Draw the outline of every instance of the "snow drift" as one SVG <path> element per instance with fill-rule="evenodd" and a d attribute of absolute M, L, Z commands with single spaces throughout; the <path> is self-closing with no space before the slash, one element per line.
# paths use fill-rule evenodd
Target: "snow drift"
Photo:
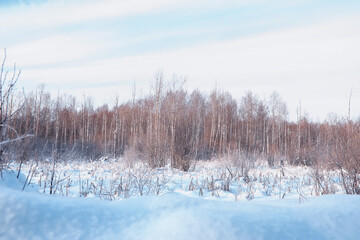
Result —
<path fill-rule="evenodd" d="M 284 199 L 264 198 L 251 201 L 244 200 L 236 201 L 210 200 L 199 197 L 187 196 L 181 193 L 172 193 L 161 196 L 149 196 L 116 201 L 103 201 L 96 199 L 72 198 L 42 194 L 30 189 L 24 192 L 20 191 L 21 185 L 12 173 L 5 172 L 4 180 L 0 180 L 0 239 L 169 239 L 317 239 L 357 239 L 360 234 L 360 197 L 340 194 L 310 198 L 301 204 L 295 199 Z"/>

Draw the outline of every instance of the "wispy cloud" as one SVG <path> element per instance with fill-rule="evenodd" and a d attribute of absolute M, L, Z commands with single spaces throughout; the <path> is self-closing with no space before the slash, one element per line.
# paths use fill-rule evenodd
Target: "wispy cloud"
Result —
<path fill-rule="evenodd" d="M 205 5 L 206 1 L 172 0 L 156 0 L 152 1 L 142 0 L 109 0 L 97 1 L 93 0 L 87 1 L 83 0 L 69 1 L 54 0 L 38 4 L 22 4 L 8 8 L 0 9 L 0 22 L 4 23 L 0 30 L 0 36 L 3 46 L 8 48 L 18 60 L 23 60 L 23 64 L 36 66 L 37 64 L 63 62 L 67 57 L 70 62 L 82 56 L 86 57 L 86 50 L 90 54 L 95 51 L 99 53 L 104 53 L 104 45 L 120 53 L 128 51 L 130 45 L 136 54 L 138 47 L 144 49 L 144 43 L 148 45 L 148 49 L 154 49 L 158 46 L 164 47 L 169 41 L 187 45 L 184 40 L 194 42 L 198 38 L 219 34 L 219 29 L 232 31 L 234 27 L 212 26 L 206 23 L 201 25 L 194 24 L 191 19 L 199 21 L 198 17 L 194 18 L 194 11 L 204 12 L 204 9 L 214 9 L 231 5 L 236 6 L 240 4 L 249 4 L 249 1 L 229 1 L 225 4 L 220 5 L 220 1 L 214 1 L 210 4 Z M 186 9 L 190 14 L 181 14 L 175 19 L 169 19 L 172 13 L 176 13 L 180 9 Z M 160 12 L 164 15 L 159 18 L 154 14 Z M 185 26 L 185 17 L 190 17 Z M 153 29 L 159 25 L 164 28 Z M 164 24 L 168 19 L 171 24 Z M 154 22 L 149 25 L 149 20 Z"/>
<path fill-rule="evenodd" d="M 43 68 L 57 64 L 65 63 L 88 58 L 105 47 L 101 43 L 86 41 L 87 37 L 83 35 L 76 36 L 62 35 L 57 35 L 21 44 L 8 47 L 8 51 L 12 54 L 10 56 L 10 62 L 20 58 L 22 67 L 26 68 L 31 67 L 41 67 Z"/>
<path fill-rule="evenodd" d="M 8 19 L 6 26 L 11 28 L 24 25 L 42 27 L 50 26 L 53 27 L 58 25 L 71 24 L 83 21 L 122 16 L 133 14 L 138 14 L 161 9 L 184 1 L 182 0 L 155 0 L 151 1 L 139 0 L 110 0 L 96 1 L 92 0 L 86 1 L 65 1 L 55 0 L 40 4 L 22 5 L 8 9 L 2 11 L 2 15 L 1 20 Z M 24 23 L 21 18 L 20 20 L 15 17 L 21 15 L 30 20 Z"/>
<path fill-rule="evenodd" d="M 360 37 L 358 12 L 360 8 L 360 3 L 351 0 L 342 2 L 319 0 L 297 1 L 270 1 L 266 0 L 250 1 L 227 1 L 153 0 L 102 0 L 51 0 L 40 3 L 14 5 L 0 8 L 0 22 L 4 23 L 0 29 L 0 46 L 8 48 L 8 63 L 16 62 L 24 70 L 20 82 L 27 89 L 31 89 L 38 83 L 46 83 L 51 90 L 61 90 L 79 95 L 90 91 L 100 101 L 116 88 L 126 97 L 134 80 L 140 88 L 146 89 L 155 72 L 162 69 L 169 77 L 174 73 L 190 77 L 187 85 L 191 89 L 196 87 L 208 91 L 214 87 L 216 80 L 221 87 L 231 91 L 235 96 L 239 96 L 246 90 L 253 90 L 261 95 L 269 93 L 274 90 L 280 91 L 290 105 L 290 110 L 294 115 L 300 97 L 305 108 L 314 109 L 315 114 L 324 117 L 328 111 L 340 111 L 347 108 L 337 102 L 327 105 L 337 97 L 347 99 L 349 89 L 358 82 L 359 75 Z M 356 87 L 353 96 L 354 101 L 359 99 Z M 323 106 L 316 109 L 315 104 Z M 325 85 L 330 87 L 324 90 Z"/>
<path fill-rule="evenodd" d="M 282 94 L 289 104 L 291 111 L 294 115 L 300 99 L 302 98 L 304 108 L 311 109 L 316 104 L 323 106 L 313 115 L 325 117 L 328 112 L 335 111 L 341 112 L 346 110 L 346 99 L 350 88 L 357 84 L 360 74 L 360 48 L 357 43 L 360 42 L 360 29 L 354 27 L 360 24 L 360 18 L 351 18 L 346 20 L 336 21 L 312 26 L 280 31 L 200 46 L 177 50 L 101 60 L 75 67 L 61 67 L 45 69 L 30 69 L 25 72 L 23 77 L 40 83 L 45 82 L 58 88 L 73 88 L 84 89 L 83 82 L 89 88 L 96 88 L 108 85 L 110 90 L 118 88 L 126 96 L 134 80 L 140 88 L 146 89 L 156 71 L 163 69 L 169 78 L 174 73 L 190 77 L 187 84 L 190 89 L 199 88 L 209 92 L 214 86 L 216 81 L 222 87 L 229 90 L 236 96 L 240 96 L 247 90 L 252 90 L 262 95 L 267 95 L 276 90 Z M 354 92 L 354 101 L 360 101 L 360 93 Z M 337 97 L 343 100 L 328 105 L 329 102 L 338 101 Z M 78 84 L 72 83 L 75 76 Z M 98 96 L 106 93 L 96 92 Z"/>

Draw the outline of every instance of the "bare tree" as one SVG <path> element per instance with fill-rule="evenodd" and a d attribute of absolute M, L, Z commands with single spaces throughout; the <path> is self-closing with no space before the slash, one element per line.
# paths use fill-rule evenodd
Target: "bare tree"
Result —
<path fill-rule="evenodd" d="M 10 144 L 25 138 L 33 135 L 27 134 L 20 135 L 15 128 L 11 126 L 11 119 L 20 109 L 24 105 L 20 103 L 16 108 L 14 105 L 13 101 L 12 101 L 15 90 L 15 85 L 20 77 L 21 71 L 16 69 L 16 65 L 15 63 L 11 74 L 7 69 L 5 65 L 6 61 L 6 49 L 4 49 L 4 55 L 3 60 L 0 71 L 0 174 L 2 178 L 2 171 L 4 162 L 3 157 L 4 151 L 8 148 Z M 12 134 L 9 133 L 12 132 Z"/>

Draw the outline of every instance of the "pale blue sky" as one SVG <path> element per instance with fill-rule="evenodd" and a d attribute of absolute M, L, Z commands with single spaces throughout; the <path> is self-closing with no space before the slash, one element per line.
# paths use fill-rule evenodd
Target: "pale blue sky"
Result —
<path fill-rule="evenodd" d="M 217 84 L 221 88 L 232 93 L 238 100 L 245 91 L 251 90 L 262 98 L 277 90 L 289 106 L 290 118 L 294 119 L 300 98 L 303 106 L 315 120 L 325 118 L 329 112 L 346 113 L 348 96 L 353 86 L 353 112 L 356 117 L 360 115 L 360 19 L 360 1 L 310 0 L 299 1 L 235 0 L 224 1 L 151 0 L 38 0 L 14 1 L 0 0 L 0 47 L 7 47 L 8 63 L 16 62 L 23 74 L 19 83 L 27 89 L 34 89 L 37 84 L 45 83 L 48 90 L 72 93 L 79 97 L 84 94 L 94 96 L 96 104 L 111 103 L 110 95 L 116 90 L 124 101 L 130 97 L 129 93 L 134 81 L 144 94 L 148 93 L 151 80 L 157 71 L 162 70 L 169 79 L 172 74 L 188 76 L 187 87 L 190 91 L 195 88 L 208 92 Z"/>

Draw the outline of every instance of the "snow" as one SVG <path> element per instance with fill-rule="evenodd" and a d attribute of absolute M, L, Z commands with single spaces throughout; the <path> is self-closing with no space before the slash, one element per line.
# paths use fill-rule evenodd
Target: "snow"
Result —
<path fill-rule="evenodd" d="M 225 161 L 199 161 L 195 167 L 188 172 L 179 171 L 168 166 L 156 169 L 150 169 L 141 163 L 137 163 L 134 167 L 130 168 L 121 160 L 112 160 L 88 162 L 75 161 L 56 163 L 53 194 L 73 197 L 96 198 L 108 200 L 118 200 L 147 195 L 161 195 L 175 192 L 194 197 L 202 197 L 208 199 L 226 201 L 249 200 L 263 198 L 296 198 L 301 201 L 308 197 L 321 195 L 324 191 L 328 193 L 344 193 L 340 179 L 340 172 L 332 171 L 323 173 L 325 178 L 321 180 L 321 186 L 317 183 L 313 169 L 305 167 L 283 166 L 269 168 L 261 161 L 248 171 L 248 178 L 241 176 L 239 167 L 231 166 Z M 26 189 L 31 186 L 37 187 L 39 192 L 50 193 L 50 183 L 52 167 L 51 162 L 31 162 L 22 165 L 22 171 L 24 175 L 29 176 L 30 185 L 26 185 Z M 9 167 L 16 172 L 20 165 L 13 162 Z"/>
<path fill-rule="evenodd" d="M 317 197 L 309 196 L 299 204 L 299 199 L 295 197 L 287 197 L 280 199 L 274 196 L 264 197 L 256 197 L 250 201 L 241 198 L 236 201 L 226 197 L 200 197 L 197 192 L 180 189 L 157 196 L 153 195 L 108 201 L 97 198 L 85 198 L 42 194 L 36 186 L 26 186 L 25 191 L 21 191 L 25 177 L 16 178 L 16 172 L 3 171 L 3 178 L 0 182 L 0 239 L 150 239 L 245 239 L 357 239 L 360 234 L 360 197 L 342 194 L 328 195 Z"/>

